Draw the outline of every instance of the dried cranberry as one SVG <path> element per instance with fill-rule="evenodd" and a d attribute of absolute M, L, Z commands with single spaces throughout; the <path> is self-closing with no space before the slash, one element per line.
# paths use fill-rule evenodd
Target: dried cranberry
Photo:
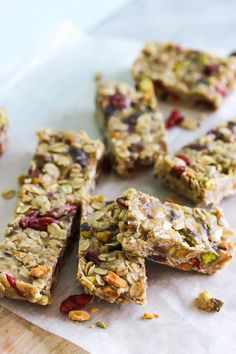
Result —
<path fill-rule="evenodd" d="M 58 220 L 54 219 L 56 218 L 46 216 L 40 217 L 38 213 L 36 212 L 31 212 L 31 213 L 25 216 L 25 217 L 21 219 L 20 224 L 21 228 L 24 229 L 28 227 L 39 231 L 47 231 L 47 227 L 52 223 L 58 223 Z"/>
<path fill-rule="evenodd" d="M 96 253 L 89 251 L 87 251 L 85 255 L 85 258 L 88 262 L 91 261 L 96 265 L 98 266 L 102 263 L 101 262 L 98 257 Z"/>
<path fill-rule="evenodd" d="M 117 91 L 114 95 L 110 96 L 110 104 L 114 107 L 116 107 L 120 109 L 124 109 L 130 107 L 131 103 L 131 101 L 126 97 L 120 93 L 118 92 Z"/>
<path fill-rule="evenodd" d="M 191 144 L 184 147 L 187 148 L 194 150 L 199 151 L 203 150 L 208 149 L 208 146 L 205 144 Z"/>
<path fill-rule="evenodd" d="M 79 295 L 72 295 L 67 298 L 63 301 L 62 302 L 60 306 L 60 312 L 62 313 L 66 313 L 66 314 L 73 310 L 76 310 L 84 307 L 91 302 L 93 298 L 91 295 L 85 294 L 81 294 Z"/>
<path fill-rule="evenodd" d="M 39 168 L 37 167 L 34 169 L 30 168 L 28 173 L 30 178 L 34 178 L 39 177 L 39 176 L 41 172 Z"/>
<path fill-rule="evenodd" d="M 179 177 L 183 174 L 181 173 L 184 173 L 186 169 L 185 166 L 174 166 L 171 170 L 170 172 L 174 177 L 179 178 L 181 178 Z"/>
<path fill-rule="evenodd" d="M 70 148 L 69 150 L 69 154 L 70 154 L 74 162 L 80 164 L 81 167 L 83 168 L 87 166 L 89 161 L 88 156 L 84 151 L 79 148 Z"/>
<path fill-rule="evenodd" d="M 200 269 L 200 260 L 196 257 L 192 258 L 191 257 L 190 261 L 192 265 L 193 269 Z"/>
<path fill-rule="evenodd" d="M 218 87 L 217 85 L 216 90 L 217 92 L 221 94 L 221 96 L 226 97 L 228 95 L 228 91 L 227 88 L 223 87 Z"/>
<path fill-rule="evenodd" d="M 210 75 L 216 73 L 218 70 L 218 65 L 214 63 L 212 63 L 207 65 L 203 68 L 205 69 L 203 70 L 206 75 Z"/>
<path fill-rule="evenodd" d="M 183 117 L 180 112 L 179 110 L 175 109 L 176 110 L 172 110 L 172 113 L 171 111 L 170 115 L 167 120 L 166 124 L 166 128 L 169 129 L 180 124 L 182 122 L 183 118 Z"/>
<path fill-rule="evenodd" d="M 181 154 L 178 154 L 175 156 L 183 160 L 187 165 L 191 164 L 191 160 L 186 156 Z"/>
<path fill-rule="evenodd" d="M 13 277 L 8 274 L 6 274 L 6 278 L 8 281 L 11 287 L 15 288 L 16 285 L 15 280 Z"/>
<path fill-rule="evenodd" d="M 127 199 L 120 197 L 121 198 L 117 198 L 116 200 L 119 205 L 125 208 L 127 208 L 127 207 L 126 203 Z"/>
<path fill-rule="evenodd" d="M 14 278 L 8 274 L 6 274 L 6 278 L 12 288 L 14 288 L 18 294 L 18 295 L 22 297 L 23 295 L 21 291 L 17 288 L 16 283 Z"/>

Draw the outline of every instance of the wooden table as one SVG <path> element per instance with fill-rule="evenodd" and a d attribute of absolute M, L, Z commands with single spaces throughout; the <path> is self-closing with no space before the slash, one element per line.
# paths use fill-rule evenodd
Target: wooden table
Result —
<path fill-rule="evenodd" d="M 19 317 L 0 305 L 0 354 L 6 354 L 10 353 L 15 354 L 53 354 L 88 354 L 86 351 L 74 344 L 54 334 L 50 333 Z"/>

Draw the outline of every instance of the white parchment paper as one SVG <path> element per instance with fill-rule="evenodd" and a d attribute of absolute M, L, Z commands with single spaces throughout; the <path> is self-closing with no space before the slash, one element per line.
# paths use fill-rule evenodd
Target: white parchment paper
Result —
<path fill-rule="evenodd" d="M 53 305 L 46 307 L 7 300 L 0 300 L 3 305 L 22 317 L 45 329 L 72 341 L 92 353 L 126 354 L 161 353 L 195 354 L 212 353 L 236 353 L 236 277 L 235 261 L 231 262 L 226 268 L 213 277 L 179 271 L 153 263 L 147 263 L 148 287 L 148 304 L 144 306 L 134 305 L 113 305 L 101 302 L 97 304 L 100 310 L 89 323 L 78 324 L 70 321 L 59 312 L 60 303 L 66 297 L 80 292 L 75 281 L 76 269 L 76 248 L 66 262 L 60 274 L 59 280 L 53 294 Z M 0 161 L 0 190 L 17 187 L 17 179 L 20 174 L 26 172 L 36 145 L 35 131 L 45 127 L 53 129 L 76 130 L 85 129 L 91 137 L 99 137 L 99 132 L 93 119 L 94 101 L 94 86 L 93 77 L 96 72 L 103 73 L 106 79 L 131 81 L 129 68 L 143 44 L 131 41 L 114 39 L 94 39 L 84 36 L 72 26 L 67 24 L 60 28 L 56 35 L 40 52 L 32 54 L 32 58 L 27 58 L 24 64 L 11 74 L 7 81 L 0 89 L 0 105 L 8 108 L 11 118 L 10 139 L 7 151 Z M 157 196 L 161 199 L 173 193 L 153 178 L 151 171 L 126 181 L 115 176 L 101 176 L 95 192 L 105 194 L 109 200 L 118 196 L 128 187 L 133 187 Z M 220 123 L 236 115 L 236 95 L 231 95 L 219 111 L 209 116 L 197 131 L 190 132 L 175 128 L 168 135 L 171 150 L 173 151 Z M 193 306 L 193 299 L 206 288 L 215 296 L 224 301 L 225 305 L 220 313 L 210 314 L 201 312 Z M 0 229 L 2 235 L 14 208 L 15 200 L 6 201 L 0 198 Z M 223 201 L 222 206 L 232 227 L 236 228 L 236 219 L 235 214 L 236 196 Z M 160 313 L 161 318 L 150 321 L 140 319 L 144 312 Z M 110 324 L 107 330 L 90 327 L 97 321 L 105 321 Z M 164 112 L 170 111 L 171 106 L 162 106 Z"/>

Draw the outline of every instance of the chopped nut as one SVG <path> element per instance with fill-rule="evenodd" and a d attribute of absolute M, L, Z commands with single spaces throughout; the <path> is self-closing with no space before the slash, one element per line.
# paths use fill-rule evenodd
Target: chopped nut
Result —
<path fill-rule="evenodd" d="M 85 311 L 73 310 L 71 311 L 70 311 L 68 315 L 69 319 L 73 321 L 84 322 L 90 320 L 90 316 L 88 312 Z"/>
<path fill-rule="evenodd" d="M 127 283 L 126 280 L 123 279 L 113 272 L 111 271 L 109 271 L 107 275 L 104 276 L 104 280 L 109 284 L 114 286 L 118 288 L 125 288 L 127 287 Z"/>
<path fill-rule="evenodd" d="M 50 270 L 51 269 L 43 265 L 39 265 L 36 267 L 31 269 L 31 271 L 29 273 L 30 276 L 37 278 L 44 277 L 46 275 L 47 275 Z"/>
<path fill-rule="evenodd" d="M 3 192 L 2 193 L 2 197 L 7 200 L 11 199 L 15 196 L 16 192 L 15 190 L 7 190 Z"/>
<path fill-rule="evenodd" d="M 144 313 L 143 317 L 141 318 L 146 319 L 151 319 L 158 318 L 161 316 L 158 314 L 148 313 Z"/>
<path fill-rule="evenodd" d="M 224 303 L 222 301 L 215 298 L 214 298 L 207 290 L 199 294 L 198 299 L 197 297 L 194 301 L 195 304 L 200 310 L 208 312 L 215 312 L 213 311 L 219 312 Z"/>
<path fill-rule="evenodd" d="M 103 329 L 107 329 L 108 327 L 108 323 L 104 322 L 96 322 L 96 326 L 102 328 Z"/>

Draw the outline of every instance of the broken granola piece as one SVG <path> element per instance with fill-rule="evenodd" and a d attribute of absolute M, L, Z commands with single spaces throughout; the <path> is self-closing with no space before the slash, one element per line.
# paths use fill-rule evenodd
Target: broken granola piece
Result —
<path fill-rule="evenodd" d="M 221 209 L 216 207 L 208 211 L 204 209 L 197 208 L 193 208 L 171 203 L 161 203 L 159 199 L 153 197 L 133 189 L 129 189 L 123 193 L 122 198 L 125 201 L 122 207 L 117 201 L 108 207 L 114 211 L 112 213 L 115 220 L 119 220 L 118 224 L 119 230 L 117 238 L 121 244 L 123 249 L 135 256 L 148 258 L 153 261 L 186 271 L 195 271 L 207 274 L 213 274 L 232 259 L 234 248 L 234 243 L 229 242 L 229 237 L 234 236 L 234 231 L 230 229 Z"/>
<path fill-rule="evenodd" d="M 219 312 L 222 307 L 224 303 L 222 301 L 215 298 L 207 291 L 207 290 L 203 292 L 199 294 L 199 295 L 195 300 L 194 302 L 195 304 L 200 310 L 208 312 Z"/>
<path fill-rule="evenodd" d="M 158 155 L 155 167 L 155 174 L 171 188 L 178 193 L 197 203 L 202 205 L 217 204 L 224 198 L 232 195 L 236 193 L 236 119 L 234 119 L 210 131 L 206 134 L 180 149 L 175 155 Z"/>
<path fill-rule="evenodd" d="M 134 79 L 138 83 L 145 78 L 151 80 L 154 84 L 157 97 L 164 100 L 177 101 L 181 101 L 206 107 L 212 109 L 217 109 L 222 103 L 225 97 L 235 88 L 236 76 L 236 58 L 233 56 L 223 58 L 196 50 L 183 48 L 180 45 L 172 43 L 166 43 L 149 42 L 145 46 L 134 63 L 132 69 L 132 74 Z"/>
<path fill-rule="evenodd" d="M 83 201 L 80 229 L 79 252 L 79 260 L 77 278 L 80 284 L 84 286 L 85 291 L 100 298 L 112 303 L 126 303 L 130 301 L 139 304 L 144 304 L 146 295 L 146 280 L 144 259 L 132 256 L 123 251 L 120 244 L 117 240 L 117 236 L 118 230 L 117 223 L 113 218 L 112 212 L 106 204 L 103 196 L 95 196 Z"/>
<path fill-rule="evenodd" d="M 0 108 L 0 156 L 3 154 L 6 148 L 7 141 L 8 139 L 7 137 L 8 133 L 9 119 L 7 115 L 6 111 Z"/>
<path fill-rule="evenodd" d="M 104 133 L 105 139 L 109 152 L 109 159 L 116 172 L 122 176 L 128 176 L 140 168 L 153 165 L 155 155 L 167 151 L 167 144 L 165 136 L 165 129 L 162 115 L 158 109 L 154 94 L 152 83 L 148 80 L 141 81 L 137 90 L 125 83 L 116 84 L 112 83 L 102 83 L 98 85 L 96 103 L 97 103 L 96 118 Z"/>
<path fill-rule="evenodd" d="M 94 186 L 98 164 L 102 156 L 104 148 L 102 142 L 90 140 L 85 132 L 58 132 L 54 134 L 47 129 L 38 133 L 39 140 L 36 152 L 31 162 L 29 172 L 22 185 L 14 214 L 7 227 L 4 239 L 0 244 L 0 294 L 10 298 L 24 300 L 42 305 L 46 305 L 51 302 L 51 288 L 67 247 L 75 235 L 75 229 L 73 221 L 78 219 L 77 211 L 83 197 L 90 193 Z"/>

